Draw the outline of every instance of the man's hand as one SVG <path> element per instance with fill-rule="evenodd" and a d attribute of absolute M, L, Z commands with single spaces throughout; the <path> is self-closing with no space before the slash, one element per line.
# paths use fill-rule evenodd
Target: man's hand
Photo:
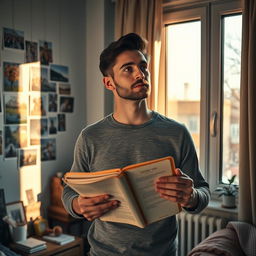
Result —
<path fill-rule="evenodd" d="M 161 197 L 166 199 L 170 201 L 179 203 L 183 207 L 192 208 L 196 206 L 197 204 L 197 199 L 196 190 L 194 189 L 194 185 L 193 181 L 190 177 L 183 173 L 182 173 L 180 169 L 176 169 L 177 176 L 164 176 L 159 178 L 155 183 L 155 188 L 157 192 L 159 192 Z"/>
<path fill-rule="evenodd" d="M 118 207 L 120 204 L 120 202 L 116 200 L 109 200 L 111 196 L 104 194 L 106 195 L 101 195 L 93 197 L 84 197 L 80 196 L 80 195 L 73 200 L 72 205 L 73 209 L 76 213 L 84 216 L 87 220 L 92 221 L 95 219 L 100 217 L 109 211 L 114 209 Z"/>

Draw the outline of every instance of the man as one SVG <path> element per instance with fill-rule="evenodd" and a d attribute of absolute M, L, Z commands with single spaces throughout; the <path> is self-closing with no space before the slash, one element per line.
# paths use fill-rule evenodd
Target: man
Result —
<path fill-rule="evenodd" d="M 105 87 L 113 92 L 115 105 L 113 113 L 102 120 L 85 128 L 78 137 L 75 149 L 74 160 L 71 171 L 85 171 L 94 172 L 107 169 L 121 168 L 128 165 L 168 156 L 173 156 L 180 175 L 163 177 L 159 178 L 154 185 L 157 193 L 167 200 L 180 203 L 183 208 L 192 213 L 198 213 L 207 206 L 209 199 L 209 189 L 199 170 L 196 152 L 191 138 L 186 128 L 182 125 L 147 108 L 146 99 L 150 92 L 150 79 L 147 56 L 145 52 L 145 42 L 137 35 L 132 33 L 124 36 L 111 44 L 100 54 L 100 69 L 104 77 L 103 80 Z M 121 203 L 111 199 L 111 195 L 99 195 L 95 197 L 80 197 L 68 187 L 64 187 L 62 199 L 65 207 L 70 214 L 76 218 L 84 218 L 93 222 L 88 233 L 88 240 L 91 247 L 89 256 L 115 256 L 119 255 L 136 256 L 174 256 L 176 251 L 176 244 L 177 226 L 175 216 L 156 222 L 142 229 L 131 225 L 102 221 L 98 218 L 109 211 L 114 211 Z"/>

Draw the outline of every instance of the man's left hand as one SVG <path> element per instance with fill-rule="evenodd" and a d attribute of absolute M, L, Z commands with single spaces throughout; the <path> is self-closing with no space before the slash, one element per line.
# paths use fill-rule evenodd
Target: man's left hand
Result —
<path fill-rule="evenodd" d="M 197 204 L 197 201 L 196 190 L 194 187 L 194 183 L 192 179 L 187 175 L 183 173 L 182 173 L 180 169 L 176 169 L 177 176 L 164 176 L 157 179 L 155 183 L 155 188 L 158 193 L 160 193 L 161 197 L 173 202 L 179 203 L 182 207 L 190 208 L 194 208 Z"/>

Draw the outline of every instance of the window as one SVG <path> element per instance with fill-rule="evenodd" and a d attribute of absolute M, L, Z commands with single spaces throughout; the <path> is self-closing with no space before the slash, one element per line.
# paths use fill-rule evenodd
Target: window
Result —
<path fill-rule="evenodd" d="M 167 112 L 167 116 L 179 121 L 187 126 L 190 131 L 194 141 L 199 158 L 200 156 L 200 136 L 199 138 L 200 107 L 201 61 L 201 21 L 190 21 L 182 23 L 171 24 L 166 27 L 166 31 L 167 71 L 167 104 L 166 108 Z"/>
<path fill-rule="evenodd" d="M 195 5 L 190 3 L 194 1 L 184 0 L 177 4 L 165 0 L 164 7 L 165 39 L 166 49 L 166 104 L 165 108 L 167 116 L 185 124 L 193 138 L 200 161 L 200 165 L 202 172 L 210 184 L 211 190 L 221 183 L 225 183 L 234 173 L 239 177 L 238 165 L 239 161 L 239 105 L 240 83 L 241 42 L 242 22 L 241 6 L 240 1 L 207 1 L 196 1 Z"/>

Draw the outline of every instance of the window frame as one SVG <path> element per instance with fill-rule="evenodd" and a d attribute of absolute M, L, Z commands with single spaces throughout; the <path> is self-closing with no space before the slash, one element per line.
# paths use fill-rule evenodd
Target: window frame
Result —
<path fill-rule="evenodd" d="M 209 110 L 209 104 L 207 104 L 209 97 L 209 80 L 207 80 L 207 75 L 209 72 L 209 65 L 207 62 L 207 52 L 209 52 L 208 45 L 207 29 L 208 23 L 206 19 L 206 15 L 208 11 L 208 7 L 207 6 L 203 7 L 196 7 L 192 9 L 186 10 L 175 10 L 171 12 L 164 13 L 163 18 L 165 27 L 168 25 L 184 22 L 190 21 L 201 20 L 201 32 L 202 30 L 201 37 L 201 84 L 200 107 L 200 128 L 199 126 L 200 132 L 200 166 L 203 176 L 208 180 L 207 164 L 208 160 L 208 156 L 207 141 L 208 141 L 206 129 L 203 128 L 203 124 L 208 123 L 209 118 L 208 114 Z M 165 112 L 166 114 L 168 109 L 168 104 L 165 104 Z M 168 103 L 168 97 L 167 92 L 165 102 Z M 166 87 L 166 91 L 168 91 Z"/>
<path fill-rule="evenodd" d="M 222 74 L 221 70 L 222 64 L 222 48 L 221 44 L 222 36 L 221 24 L 222 16 L 237 13 L 242 13 L 241 2 L 238 0 L 184 0 L 175 1 L 164 1 L 163 6 L 163 18 L 164 26 L 177 23 L 196 20 L 201 20 L 201 88 L 200 111 L 200 166 L 202 173 L 210 186 L 212 192 L 216 187 L 220 185 L 220 176 L 222 169 L 222 120 Z M 168 101 L 166 92 L 165 106 L 165 113 L 167 113 Z M 212 122 L 214 117 L 216 117 L 216 122 Z M 164 39 L 165 37 L 165 28 L 164 30 Z"/>

